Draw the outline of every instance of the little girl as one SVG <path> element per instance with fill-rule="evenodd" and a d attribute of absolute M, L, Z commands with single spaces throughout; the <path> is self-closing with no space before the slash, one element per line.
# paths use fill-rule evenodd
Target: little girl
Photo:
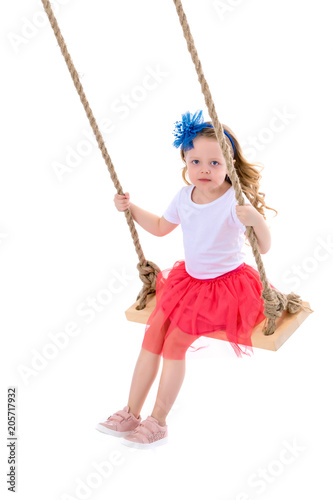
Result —
<path fill-rule="evenodd" d="M 167 416 L 175 401 L 184 380 L 186 352 L 193 342 L 201 337 L 208 337 L 228 341 L 238 356 L 253 354 L 251 336 L 253 328 L 265 319 L 263 301 L 261 297 L 262 287 L 258 271 L 244 262 L 245 256 L 244 248 L 247 226 L 253 226 L 261 254 L 267 253 L 271 245 L 270 233 L 266 223 L 263 208 L 274 210 L 264 204 L 264 194 L 259 192 L 260 173 L 244 158 L 240 145 L 233 132 L 225 124 L 223 127 L 246 203 L 242 207 L 237 204 L 234 189 L 228 176 L 226 162 L 211 123 L 203 121 L 201 110 L 192 115 L 188 112 L 182 115 L 182 121 L 176 122 L 174 147 L 179 147 L 184 165 L 182 175 L 186 185 L 179 190 L 161 217 L 148 212 L 130 202 L 128 192 L 123 196 L 116 194 L 114 200 L 117 210 L 122 211 L 130 209 L 134 220 L 147 231 L 156 236 L 166 236 L 180 224 L 182 228 L 185 260 L 176 261 L 172 268 L 160 272 L 157 277 L 156 288 L 156 307 L 147 321 L 142 346 L 133 375 L 127 406 L 112 415 L 104 422 L 97 425 L 98 430 L 122 438 L 122 443 L 128 446 L 146 449 L 166 443 L 168 439 Z M 140 412 L 158 372 L 161 355 L 163 355 L 163 366 L 156 401 L 151 415 L 142 421 Z"/>

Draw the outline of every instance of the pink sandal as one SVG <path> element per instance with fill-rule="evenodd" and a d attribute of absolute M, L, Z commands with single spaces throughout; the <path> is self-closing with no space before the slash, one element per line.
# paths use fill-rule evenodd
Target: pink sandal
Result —
<path fill-rule="evenodd" d="M 138 418 L 136 418 L 133 413 L 129 412 L 129 406 L 125 406 L 123 409 L 117 412 L 112 415 L 104 422 L 97 424 L 96 429 L 103 433 L 110 434 L 117 437 L 126 436 L 137 428 L 142 420 L 140 414 Z"/>
<path fill-rule="evenodd" d="M 146 420 L 142 421 L 138 426 L 132 433 L 121 440 L 121 443 L 127 446 L 144 449 L 152 448 L 161 445 L 168 443 L 168 430 L 167 425 L 163 426 L 159 426 L 158 420 L 151 416 L 148 416 Z"/>

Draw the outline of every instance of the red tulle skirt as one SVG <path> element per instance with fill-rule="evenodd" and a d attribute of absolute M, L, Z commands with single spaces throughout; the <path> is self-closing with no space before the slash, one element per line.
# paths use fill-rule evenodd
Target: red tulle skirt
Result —
<path fill-rule="evenodd" d="M 196 340 L 203 336 L 228 341 L 238 357 L 253 354 L 251 338 L 252 331 L 255 326 L 266 318 L 264 314 L 264 304 L 261 294 L 263 287 L 257 270 L 244 262 L 237 268 L 220 276 L 210 279 L 197 279 L 187 273 L 184 259 L 175 262 L 172 268 L 161 271 L 157 276 L 156 291 L 156 306 L 149 318 L 146 325 L 142 348 L 156 354 L 162 354 L 165 359 L 185 359 L 186 352 Z M 192 352 L 196 350 L 192 345 Z"/>

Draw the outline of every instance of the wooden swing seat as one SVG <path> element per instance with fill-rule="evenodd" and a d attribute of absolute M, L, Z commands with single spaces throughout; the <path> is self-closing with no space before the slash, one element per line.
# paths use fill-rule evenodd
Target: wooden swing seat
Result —
<path fill-rule="evenodd" d="M 253 330 L 251 338 L 252 346 L 259 348 L 273 351 L 277 351 L 289 338 L 311 313 L 301 308 L 297 313 L 292 314 L 284 310 L 281 315 L 276 321 L 276 327 L 275 332 L 271 335 L 265 335 L 263 331 L 265 320 L 258 324 Z M 149 294 L 146 307 L 140 311 L 135 308 L 140 303 L 137 301 L 129 308 L 125 312 L 127 320 L 130 321 L 142 324 L 146 324 L 150 315 L 153 311 L 156 305 L 156 294 Z M 310 307 L 308 302 L 302 301 L 303 306 Z"/>

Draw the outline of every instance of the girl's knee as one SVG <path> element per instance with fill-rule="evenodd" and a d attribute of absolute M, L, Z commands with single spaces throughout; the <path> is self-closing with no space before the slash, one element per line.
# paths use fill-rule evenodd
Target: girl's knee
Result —
<path fill-rule="evenodd" d="M 186 352 L 191 345 L 198 337 L 183 332 L 176 327 L 167 337 L 164 343 L 163 350 L 163 358 L 167 359 L 180 360 L 184 360 L 186 356 Z"/>

